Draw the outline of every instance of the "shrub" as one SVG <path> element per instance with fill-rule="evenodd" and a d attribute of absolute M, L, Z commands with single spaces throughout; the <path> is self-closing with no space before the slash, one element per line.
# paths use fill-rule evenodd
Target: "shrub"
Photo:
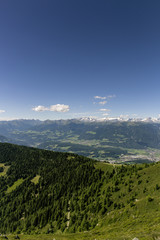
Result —
<path fill-rule="evenodd" d="M 138 184 L 139 186 L 142 182 L 142 180 L 138 180 Z"/>
<path fill-rule="evenodd" d="M 154 200 L 154 198 L 150 196 L 148 196 L 147 199 L 148 202 L 150 202 Z"/>

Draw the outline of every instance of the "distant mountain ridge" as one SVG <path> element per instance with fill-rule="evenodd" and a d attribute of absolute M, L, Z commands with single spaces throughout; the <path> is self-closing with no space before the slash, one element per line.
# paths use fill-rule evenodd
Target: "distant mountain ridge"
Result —
<path fill-rule="evenodd" d="M 156 123 L 160 123 L 160 118 L 154 118 L 150 117 L 146 118 L 134 118 L 119 116 L 121 117 L 109 117 L 99 118 L 89 117 L 79 118 L 80 121 L 85 121 L 96 122 L 94 121 L 101 122 L 109 122 L 107 121 L 114 122 L 119 122 L 117 121 L 124 122 L 122 121 L 129 122 L 141 122 Z"/>
<path fill-rule="evenodd" d="M 0 135 L 4 136 L 4 141 L 17 144 L 41 148 L 51 150 L 69 152 L 73 152 L 82 155 L 101 160 L 110 160 L 119 158 L 121 155 L 128 154 L 128 149 L 137 149 L 142 150 L 151 148 L 160 150 L 160 122 L 154 122 L 149 119 L 146 121 L 133 121 L 129 120 L 125 121 L 119 120 L 108 120 L 102 121 L 86 118 L 88 119 L 53 120 L 48 120 L 44 121 L 36 120 L 25 120 L 3 121 L 0 122 Z"/>
<path fill-rule="evenodd" d="M 11 140 L 1 135 L 0 136 L 0 142 L 4 143 L 5 142 L 10 142 Z"/>
<path fill-rule="evenodd" d="M 2 121 L 0 121 L 0 134 L 5 135 L 7 135 L 13 131 L 17 130 L 21 131 L 22 129 L 23 131 L 29 129 L 31 127 L 38 125 L 42 123 L 42 121 L 38 120 L 20 119 L 18 120 Z"/>

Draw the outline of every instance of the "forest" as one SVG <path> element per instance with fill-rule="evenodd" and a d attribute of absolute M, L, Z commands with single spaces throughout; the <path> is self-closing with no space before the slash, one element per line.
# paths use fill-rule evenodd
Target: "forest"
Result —
<path fill-rule="evenodd" d="M 64 234 L 83 233 L 87 231 L 95 233 L 98 231 L 103 235 L 103 231 L 112 235 L 116 234 L 115 228 L 122 227 L 127 231 L 131 226 L 137 233 L 149 230 L 151 226 L 153 231 L 159 229 L 157 219 L 159 219 L 160 178 L 159 174 L 160 168 L 160 163 L 129 165 L 115 165 L 96 161 L 77 154 L 56 152 L 5 143 L 0 143 L 0 150 L 0 234 L 22 234 Z M 144 219 L 144 213 L 147 217 Z"/>

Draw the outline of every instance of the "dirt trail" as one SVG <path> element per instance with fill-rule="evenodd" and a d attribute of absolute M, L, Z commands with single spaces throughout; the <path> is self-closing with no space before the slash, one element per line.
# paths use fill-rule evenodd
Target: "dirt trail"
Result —
<path fill-rule="evenodd" d="M 70 199 L 68 202 L 68 207 L 67 211 L 68 209 L 67 214 L 67 228 L 69 228 L 70 220 Z"/>

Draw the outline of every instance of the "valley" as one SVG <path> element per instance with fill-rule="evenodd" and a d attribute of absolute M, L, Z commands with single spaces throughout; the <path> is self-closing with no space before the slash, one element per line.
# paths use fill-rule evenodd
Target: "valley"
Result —
<path fill-rule="evenodd" d="M 6 122 L 0 122 L 0 134 L 3 136 L 1 142 L 8 142 L 17 144 L 35 147 L 42 149 L 74 153 L 92 158 L 101 161 L 107 161 L 111 163 L 128 163 L 154 162 L 159 161 L 160 151 L 160 123 L 132 122 L 88 122 L 74 119 L 72 120 L 42 121 L 30 120 L 18 120 Z"/>
<path fill-rule="evenodd" d="M 112 122 L 99 123 L 81 122 L 76 120 L 50 121 L 45 122 L 37 121 L 18 120 L 6 122 L 0 122 L 1 137 L 0 152 L 0 239 L 4 239 L 5 234 L 11 240 L 17 235 L 23 240 L 37 240 L 41 239 L 56 240 L 87 240 L 132 240 L 136 237 L 140 240 L 157 240 L 160 236 L 160 229 L 159 225 L 160 213 L 160 165 L 159 161 L 160 157 L 160 125 L 148 123 Z"/>

